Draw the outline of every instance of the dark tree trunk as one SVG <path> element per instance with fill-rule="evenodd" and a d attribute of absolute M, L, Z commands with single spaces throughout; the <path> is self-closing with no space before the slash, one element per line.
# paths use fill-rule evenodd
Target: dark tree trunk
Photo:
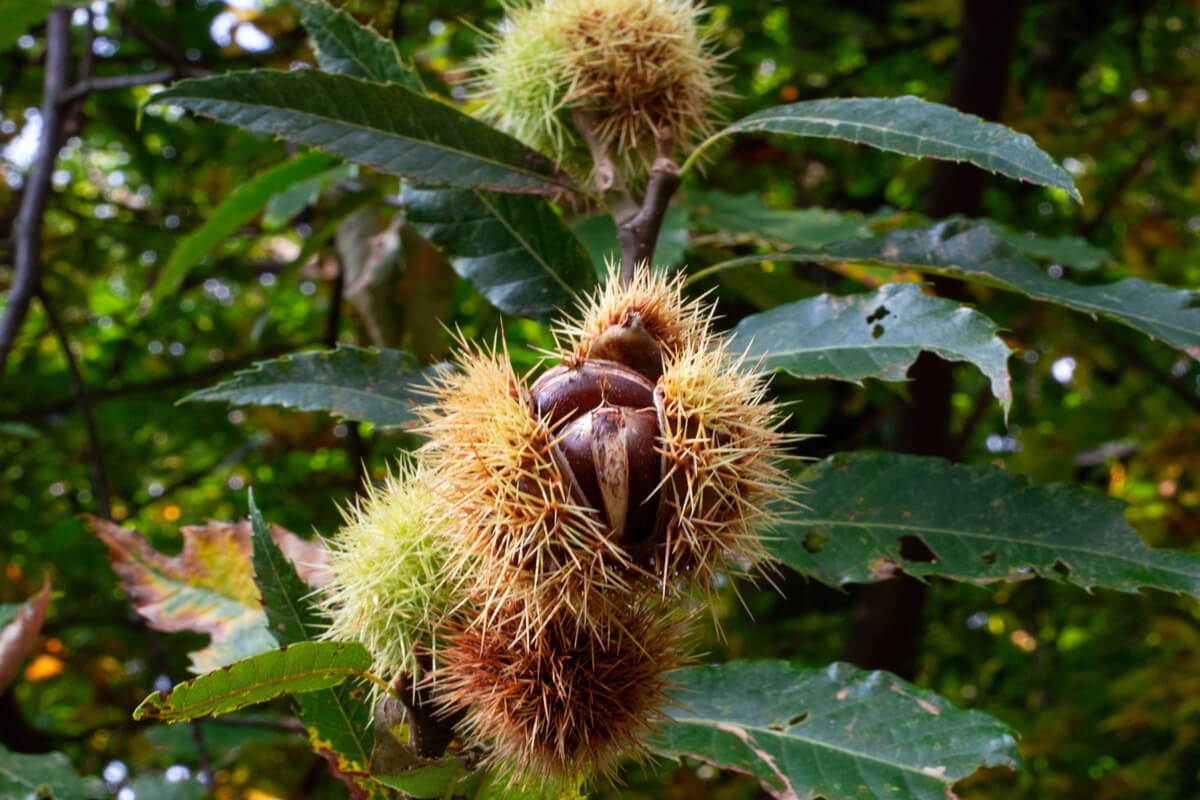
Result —
<path fill-rule="evenodd" d="M 852 613 L 852 628 L 842 657 L 866 669 L 886 669 L 909 679 L 915 674 L 921 634 L 926 586 L 913 578 L 904 576 L 859 588 Z M 965 112 L 995 121 L 1004 107 L 1011 57 L 1021 11 L 1021 3 L 990 0 L 965 0 L 951 104 Z M 955 387 L 951 363 L 924 352 L 909 371 L 909 400 L 900 410 L 894 445 L 900 452 L 956 459 L 959 455 L 950 430 L 950 400 Z M 989 175 L 974 166 L 938 161 L 926 211 L 933 218 L 956 214 L 979 216 L 982 206 L 982 193 Z M 919 540 L 905 541 L 901 551 L 904 559 L 929 560 L 932 555 Z M 960 283 L 942 277 L 932 280 L 940 296 L 962 298 Z"/>

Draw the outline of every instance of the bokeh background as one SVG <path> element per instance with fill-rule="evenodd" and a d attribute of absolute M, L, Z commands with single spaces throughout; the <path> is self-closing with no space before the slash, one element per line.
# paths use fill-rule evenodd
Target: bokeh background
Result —
<path fill-rule="evenodd" d="M 130 711 L 152 687 L 186 676 L 187 654 L 205 642 L 197 634 L 151 634 L 130 610 L 102 545 L 79 515 L 88 512 L 136 528 L 168 554 L 180 547 L 180 525 L 243 517 L 250 485 L 266 517 L 306 536 L 336 529 L 339 510 L 367 480 L 380 480 L 397 449 L 415 445 L 411 437 L 284 409 L 175 403 L 182 397 L 258 360 L 339 341 L 400 347 L 431 363 L 447 354 L 451 324 L 471 338 L 489 337 L 502 322 L 516 361 L 529 368 L 550 339 L 544 326 L 500 315 L 396 217 L 396 180 L 353 168 L 277 198 L 189 274 L 179 292 L 159 303 L 147 294 L 179 240 L 241 184 L 289 155 L 281 142 L 157 107 L 137 116 L 150 87 L 92 93 L 70 110 L 46 216 L 44 290 L 79 370 L 74 381 L 55 324 L 36 300 L 0 384 L 0 604 L 24 601 L 49 574 L 55 593 L 50 617 L 20 677 L 0 698 L 0 744 L 24 752 L 64 751 L 83 774 L 103 775 L 110 793 L 144 798 L 199 796 L 202 772 L 225 798 L 344 797 L 344 789 L 292 730 L 286 702 L 237 721 L 167 727 L 132 722 Z M 1059 193 L 836 142 L 747 136 L 715 149 L 704 178 L 683 188 L 737 194 L 744 214 L 820 206 L 885 225 L 953 214 L 992 218 L 1015 230 L 1084 238 L 1101 253 L 1070 276 L 1088 284 L 1131 276 L 1200 288 L 1200 3 L 1180 0 L 1011 0 L 810 0 L 713 2 L 707 19 L 728 63 L 730 120 L 768 105 L 820 97 L 914 94 L 997 119 L 1031 136 L 1073 175 L 1086 201 L 1081 207 Z M 963 798 L 1200 798 L 1200 608 L 1188 598 L 1081 591 L 1047 581 L 977 586 L 902 581 L 840 592 L 784 574 L 780 593 L 742 586 L 747 608 L 721 595 L 722 640 L 706 622 L 699 636 L 706 659 L 773 657 L 819 667 L 838 657 L 898 672 L 966 707 L 984 709 L 1020 730 L 1027 771 L 983 773 L 959 786 Z M 1074 481 L 1128 501 L 1130 521 L 1151 545 L 1200 550 L 1200 373 L 1195 362 L 1128 329 L 998 292 L 963 288 L 961 296 L 1007 327 L 1016 402 L 1007 426 L 980 373 L 923 356 L 908 385 L 775 382 L 800 430 L 821 435 L 803 446 L 806 456 L 873 447 L 1000 464 L 1040 482 Z M 77 4 L 72 17 L 77 60 L 90 48 L 97 78 L 168 70 L 178 75 L 314 63 L 307 39 L 291 6 L 268 0 L 129 0 Z M 503 12 L 497 2 L 349 0 L 345 7 L 391 36 L 448 98 L 469 103 L 467 59 Z M 19 28 L 10 16 L 0 23 L 0 291 L 11 284 L 14 219 L 41 129 L 44 25 Z M 809 265 L 767 264 L 726 271 L 696 287 L 713 290 L 726 320 L 823 291 L 862 292 L 879 274 Z M 761 797 L 755 781 L 691 764 L 626 769 L 626 786 L 596 796 L 726 798 Z M 695 268 L 759 246 L 705 227 L 680 212 L 668 226 L 668 259 Z M 361 246 L 391 229 L 400 245 L 381 258 Z M 346 281 L 351 262 L 380 268 L 368 285 Z"/>

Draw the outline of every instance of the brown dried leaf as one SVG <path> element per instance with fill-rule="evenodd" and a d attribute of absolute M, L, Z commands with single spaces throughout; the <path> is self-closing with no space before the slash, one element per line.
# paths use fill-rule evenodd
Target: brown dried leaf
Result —
<path fill-rule="evenodd" d="M 45 619 L 49 607 L 51 586 L 47 576 L 39 593 L 29 600 L 17 613 L 13 620 L 0 631 L 0 693 L 4 690 L 17 674 L 22 663 L 30 651 Z"/>
<path fill-rule="evenodd" d="M 133 605 L 152 628 L 166 632 L 191 631 L 210 635 L 210 646 L 191 653 L 191 672 L 203 673 L 278 646 L 267 629 L 267 620 L 262 610 L 251 561 L 251 527 L 248 519 L 233 523 L 211 521 L 205 526 L 182 526 L 184 544 L 180 554 L 169 558 L 153 548 L 141 533 L 94 517 L 89 520 L 110 551 L 110 561 Z M 318 586 L 328 556 L 321 542 L 309 542 L 275 525 L 271 533 L 286 555 L 295 561 L 303 578 L 311 585 Z"/>

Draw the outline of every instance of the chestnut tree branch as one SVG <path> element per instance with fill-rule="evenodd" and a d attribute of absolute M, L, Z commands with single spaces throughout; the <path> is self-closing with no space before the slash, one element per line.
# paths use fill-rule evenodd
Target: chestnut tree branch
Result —
<path fill-rule="evenodd" d="M 47 41 L 44 75 L 44 91 L 41 108 L 41 131 L 37 158 L 32 167 L 22 196 L 14 247 L 15 276 L 0 321 L 0 378 L 4 374 L 6 363 L 28 311 L 32 298 L 40 286 L 42 270 L 42 243 L 43 221 L 51 188 L 51 180 L 61 138 L 60 131 L 63 119 L 58 99 L 69 79 L 71 42 L 70 22 L 72 10 L 64 7 L 51 9 L 47 14 L 46 33 Z"/>
<path fill-rule="evenodd" d="M 67 364 L 72 390 L 73 400 L 83 420 L 86 437 L 88 442 L 93 489 L 97 501 L 100 517 L 111 520 L 110 485 L 90 397 L 65 329 L 45 291 L 39 288 L 38 295 L 50 325 L 55 334 Z"/>
<path fill-rule="evenodd" d="M 176 69 L 164 69 L 146 73 L 97 77 L 86 79 L 82 79 L 62 92 L 59 98 L 59 103 L 69 103 L 93 92 L 119 91 L 145 85 L 167 83 L 185 75 Z"/>
<path fill-rule="evenodd" d="M 622 253 L 621 280 L 626 284 L 632 281 L 638 265 L 644 264 L 648 266 L 654 252 L 664 216 L 674 193 L 680 184 L 680 168 L 672 157 L 672 140 L 670 132 L 662 132 L 659 136 L 655 161 L 651 170 L 646 192 L 639 210 L 630 218 L 618 221 L 618 237 Z"/>

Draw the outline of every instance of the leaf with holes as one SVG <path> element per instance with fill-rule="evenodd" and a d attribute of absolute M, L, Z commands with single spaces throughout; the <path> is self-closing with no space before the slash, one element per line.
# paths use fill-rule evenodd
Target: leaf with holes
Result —
<path fill-rule="evenodd" d="M 748 348 L 747 354 L 767 369 L 780 369 L 802 378 L 833 378 L 859 383 L 866 377 L 901 382 L 921 351 L 931 351 L 947 360 L 973 362 L 990 379 L 992 390 L 1007 414 L 1013 398 L 1007 362 L 1011 350 L 996 334 L 997 326 L 985 316 L 960 303 L 924 294 L 919 284 L 893 282 L 874 292 L 841 297 L 826 294 L 781 306 L 743 319 L 734 330 L 735 346 Z"/>
<path fill-rule="evenodd" d="M 45 576 L 41 591 L 27 602 L 19 606 L 10 620 L 2 622 L 3 628 L 0 632 L 0 692 L 4 691 L 17 674 L 22 663 L 31 650 L 47 614 L 51 597 L 51 590 L 49 578 Z"/>
<path fill-rule="evenodd" d="M 175 292 L 187 274 L 209 250 L 236 232 L 266 205 L 277 194 L 296 184 L 314 177 L 336 163 L 334 159 L 320 153 L 309 153 L 290 160 L 257 175 L 223 200 L 217 208 L 201 226 L 181 240 L 173 251 L 153 290 L 154 301 L 161 301 Z"/>
<path fill-rule="evenodd" d="M 554 193 L 570 187 L 570 182 L 546 157 L 451 106 L 401 86 L 380 84 L 345 75 L 306 70 L 292 71 L 257 70 L 178 82 L 150 98 L 147 103 L 176 105 L 253 132 L 266 133 L 421 183 L 465 187 L 482 187 L 501 192 Z"/>
<path fill-rule="evenodd" d="M 413 356 L 405 352 L 387 349 L 362 348 L 341 344 L 334 350 L 304 352 L 256 363 L 253 368 L 235 373 L 233 378 L 185 397 L 181 402 L 226 402 L 236 405 L 279 405 L 304 411 L 326 411 L 343 419 L 369 422 L 380 427 L 403 426 L 412 422 L 421 389 L 440 367 L 421 367 Z"/>
<path fill-rule="evenodd" d="M 458 274 L 472 283 L 493 305 L 508 313 L 545 320 L 573 304 L 576 294 L 588 290 L 597 280 L 586 250 L 546 200 L 532 196 L 499 194 L 480 190 L 429 190 L 406 185 L 400 195 L 409 222 L 427 239 L 443 251 Z"/>
<path fill-rule="evenodd" d="M 848 240 L 821 248 L 797 249 L 724 261 L 723 267 L 765 261 L 807 261 L 872 263 L 941 274 L 1023 293 L 1033 298 L 1091 314 L 1101 314 L 1169 344 L 1200 360 L 1200 293 L 1132 278 L 1101 285 L 1083 285 L 1051 277 L 1009 243 L 997 238 L 986 224 L 952 220 L 924 228 L 896 230 L 883 236 Z"/>
<path fill-rule="evenodd" d="M 776 560 L 830 584 L 871 581 L 890 576 L 897 567 L 917 576 L 936 576 L 978 583 L 1025 580 L 1038 575 L 1088 589 L 1101 588 L 1133 593 L 1144 587 L 1200 597 L 1200 554 L 1149 548 L 1124 519 L 1124 502 L 1062 483 L 1035 487 L 1027 478 L 990 465 L 955 465 L 940 459 L 885 453 L 861 453 L 829 457 L 798 476 L 807 491 L 801 508 L 792 510 L 767 547 Z M 901 548 L 912 536 L 932 550 L 934 561 L 904 559 Z"/>
<path fill-rule="evenodd" d="M 109 547 L 111 564 L 134 608 L 153 629 L 169 632 L 190 631 L 209 635 L 211 645 L 190 654 L 192 672 L 203 673 L 277 646 L 267 627 L 267 620 L 260 605 L 251 558 L 251 526 L 247 520 L 235 524 L 212 522 L 205 526 L 183 526 L 183 551 L 170 558 L 155 550 L 140 533 L 94 517 L 89 518 L 100 539 Z M 286 550 L 297 554 L 300 561 L 318 560 L 312 544 L 275 525 L 271 534 Z"/>
<path fill-rule="evenodd" d="M 317 60 L 320 68 L 326 72 L 343 74 L 380 83 L 394 83 L 422 93 L 423 88 L 415 72 L 402 63 L 394 41 L 361 24 L 343 8 L 335 8 L 322 0 L 289 0 L 300 13 L 304 27 L 314 41 Z"/>
<path fill-rule="evenodd" d="M 893 98 L 832 98 L 801 102 L 762 110 L 734 122 L 702 145 L 688 160 L 689 167 L 708 144 L 717 138 L 745 132 L 764 132 L 845 140 L 911 156 L 966 162 L 1011 178 L 1064 190 L 1078 201 L 1082 200 L 1072 178 L 1026 135 L 942 105 L 911 96 Z"/>
<path fill-rule="evenodd" d="M 769 794 L 778 799 L 900 797 L 922 800 L 945 800 L 955 782 L 987 765 L 1020 769 L 1021 758 L 1009 728 L 983 712 L 959 710 L 942 697 L 920 689 L 889 673 L 864 671 L 838 662 L 823 670 L 797 667 L 782 661 L 735 661 L 720 665 L 689 668 L 670 673 L 677 705 L 649 743 L 653 751 L 672 758 L 687 756 L 757 777 Z"/>
<path fill-rule="evenodd" d="M 350 678 L 361 676 L 370 668 L 371 656 L 364 646 L 356 642 L 303 642 L 267 651 L 181 683 L 169 691 L 154 692 L 134 710 L 134 718 L 176 722 L 229 712 L 287 694 L 311 692 L 336 686 Z"/>

